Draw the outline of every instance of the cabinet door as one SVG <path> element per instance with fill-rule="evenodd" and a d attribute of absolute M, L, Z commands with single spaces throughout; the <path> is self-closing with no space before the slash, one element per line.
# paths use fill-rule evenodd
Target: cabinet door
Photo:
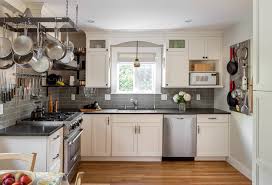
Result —
<path fill-rule="evenodd" d="M 228 140 L 229 138 L 229 128 L 228 123 L 198 123 L 197 146 L 197 156 L 206 156 L 210 157 L 215 156 L 219 157 L 220 156 L 228 156 L 229 146 Z"/>
<path fill-rule="evenodd" d="M 216 38 L 212 39 L 207 39 L 206 41 L 205 56 L 206 56 L 208 60 L 219 60 L 221 57 L 221 48 L 222 48 L 221 44 L 221 40 Z"/>
<path fill-rule="evenodd" d="M 83 114 L 83 119 L 82 126 L 83 130 L 84 130 L 81 136 L 81 156 L 91 156 L 91 117 L 92 115 L 85 114 L 84 116 Z"/>
<path fill-rule="evenodd" d="M 189 40 L 189 59 L 192 60 L 201 60 L 205 59 L 206 55 L 205 51 L 206 45 L 206 40 L 204 39 L 191 39 L 193 40 Z"/>
<path fill-rule="evenodd" d="M 112 124 L 112 156 L 136 156 L 137 154 L 137 141 L 136 128 L 136 124 L 134 123 L 129 123 L 119 122 L 121 123 L 116 122 Z"/>
<path fill-rule="evenodd" d="M 271 55 L 271 51 L 272 35 L 271 37 L 272 29 L 272 24 L 267 24 L 272 14 L 271 9 L 272 1 L 262 0 L 254 0 L 254 19 L 253 42 L 253 60 L 254 80 L 254 84 L 253 86 L 254 90 L 272 91 L 271 69 L 272 69 Z"/>
<path fill-rule="evenodd" d="M 255 101 L 254 110 L 254 141 L 253 164 L 253 184 L 260 185 L 270 185 L 272 181 L 272 150 L 271 143 L 272 137 L 271 132 L 272 128 L 271 119 L 272 92 L 260 92 L 254 91 L 254 103 Z"/>
<path fill-rule="evenodd" d="M 138 156 L 162 156 L 162 123 L 158 123 L 160 122 L 156 123 L 139 123 L 137 128 L 137 133 L 138 139 L 137 137 L 138 142 L 137 153 L 138 151 Z"/>
<path fill-rule="evenodd" d="M 186 52 L 167 52 L 166 55 L 166 60 L 164 66 L 164 82 L 163 87 L 168 88 L 172 88 L 187 87 L 189 84 L 189 65 L 188 56 Z"/>
<path fill-rule="evenodd" d="M 99 88 L 106 88 L 110 86 L 109 83 L 109 70 L 110 72 L 109 65 L 109 61 L 108 52 L 96 51 L 88 51 L 86 57 L 86 87 Z"/>
<path fill-rule="evenodd" d="M 109 117 L 108 115 L 92 115 L 91 120 L 91 134 L 88 136 L 91 137 L 91 156 L 110 156 L 111 154 L 111 126 L 110 122 Z"/>

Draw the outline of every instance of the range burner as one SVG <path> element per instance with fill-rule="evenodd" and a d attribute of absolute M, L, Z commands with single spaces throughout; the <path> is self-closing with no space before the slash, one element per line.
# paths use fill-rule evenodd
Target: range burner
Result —
<path fill-rule="evenodd" d="M 23 121 L 65 121 L 70 117 L 76 113 L 68 112 L 58 112 L 56 113 L 45 113 L 43 117 L 35 119 L 29 118 L 22 120 Z"/>

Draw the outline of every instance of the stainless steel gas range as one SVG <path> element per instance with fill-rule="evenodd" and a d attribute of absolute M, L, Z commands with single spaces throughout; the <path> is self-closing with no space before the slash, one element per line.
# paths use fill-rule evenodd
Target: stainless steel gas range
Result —
<path fill-rule="evenodd" d="M 41 125 L 46 126 L 46 125 L 50 126 L 63 125 L 64 135 L 64 162 L 63 160 L 64 167 L 63 165 L 64 172 L 67 176 L 69 181 L 71 181 L 73 177 L 76 173 L 76 170 L 79 164 L 80 158 L 80 138 L 83 131 L 81 127 L 82 121 L 83 121 L 82 116 L 83 113 L 75 112 L 60 112 L 56 113 L 45 113 L 42 117 L 35 119 L 28 118 L 26 119 L 21 120 L 20 123 L 26 124 Z"/>

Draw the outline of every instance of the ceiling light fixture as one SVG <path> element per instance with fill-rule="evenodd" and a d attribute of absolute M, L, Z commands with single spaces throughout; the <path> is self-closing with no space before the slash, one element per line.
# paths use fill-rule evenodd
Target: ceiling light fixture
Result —
<path fill-rule="evenodd" d="M 134 67 L 140 67 L 140 62 L 138 56 L 138 55 L 139 41 L 136 41 L 136 57 L 134 61 Z"/>
<path fill-rule="evenodd" d="M 86 22 L 90 23 L 94 23 L 95 21 L 91 19 L 90 19 Z"/>
<path fill-rule="evenodd" d="M 192 19 L 185 19 L 185 23 L 192 23 Z"/>

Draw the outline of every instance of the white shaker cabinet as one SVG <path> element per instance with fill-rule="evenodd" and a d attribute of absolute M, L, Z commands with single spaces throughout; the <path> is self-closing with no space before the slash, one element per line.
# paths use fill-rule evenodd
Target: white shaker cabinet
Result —
<path fill-rule="evenodd" d="M 83 130 L 83 132 L 81 136 L 81 156 L 85 157 L 86 156 L 91 156 L 91 116 L 93 115 L 88 114 L 84 114 L 83 117 L 83 121 L 81 126 Z"/>
<path fill-rule="evenodd" d="M 137 154 L 137 138 L 136 127 L 136 123 L 124 122 L 114 122 L 112 126 L 112 156 L 136 156 Z"/>
<path fill-rule="evenodd" d="M 165 88 L 172 88 L 187 87 L 189 84 L 189 63 L 188 56 L 187 52 L 182 52 L 184 51 L 177 52 L 167 51 L 166 53 L 166 57 L 163 64 L 163 82 L 162 86 Z"/>
<path fill-rule="evenodd" d="M 119 156 L 117 157 L 124 156 L 135 157 L 139 156 L 150 157 L 157 157 L 162 156 L 162 115 L 114 115 L 112 121 L 112 156 Z"/>
<path fill-rule="evenodd" d="M 111 127 L 109 115 L 87 114 L 85 114 L 83 118 L 83 126 L 82 126 L 84 130 L 81 141 L 81 155 L 85 157 L 94 156 L 110 156 L 111 154 Z"/>
<path fill-rule="evenodd" d="M 221 43 L 221 39 L 217 38 L 195 38 L 197 39 L 193 39 L 189 40 L 189 60 L 219 60 L 221 57 L 221 47 L 222 49 Z"/>
<path fill-rule="evenodd" d="M 197 157 L 227 157 L 229 154 L 229 116 L 227 115 L 197 115 Z"/>
<path fill-rule="evenodd" d="M 270 20 L 271 14 L 272 1 L 264 0 L 254 0 L 254 18 L 253 25 L 254 23 L 253 38 L 253 50 L 252 48 L 253 54 L 253 72 L 254 78 L 253 82 L 254 84 L 253 86 L 254 90 L 268 91 L 272 91 L 271 69 L 272 69 L 271 55 L 271 51 L 272 35 L 271 37 L 272 29 L 272 24 L 267 24 Z"/>
<path fill-rule="evenodd" d="M 109 53 L 106 49 L 106 51 L 87 51 L 86 58 L 86 87 L 97 88 L 106 88 L 110 87 L 110 66 L 109 57 Z"/>

